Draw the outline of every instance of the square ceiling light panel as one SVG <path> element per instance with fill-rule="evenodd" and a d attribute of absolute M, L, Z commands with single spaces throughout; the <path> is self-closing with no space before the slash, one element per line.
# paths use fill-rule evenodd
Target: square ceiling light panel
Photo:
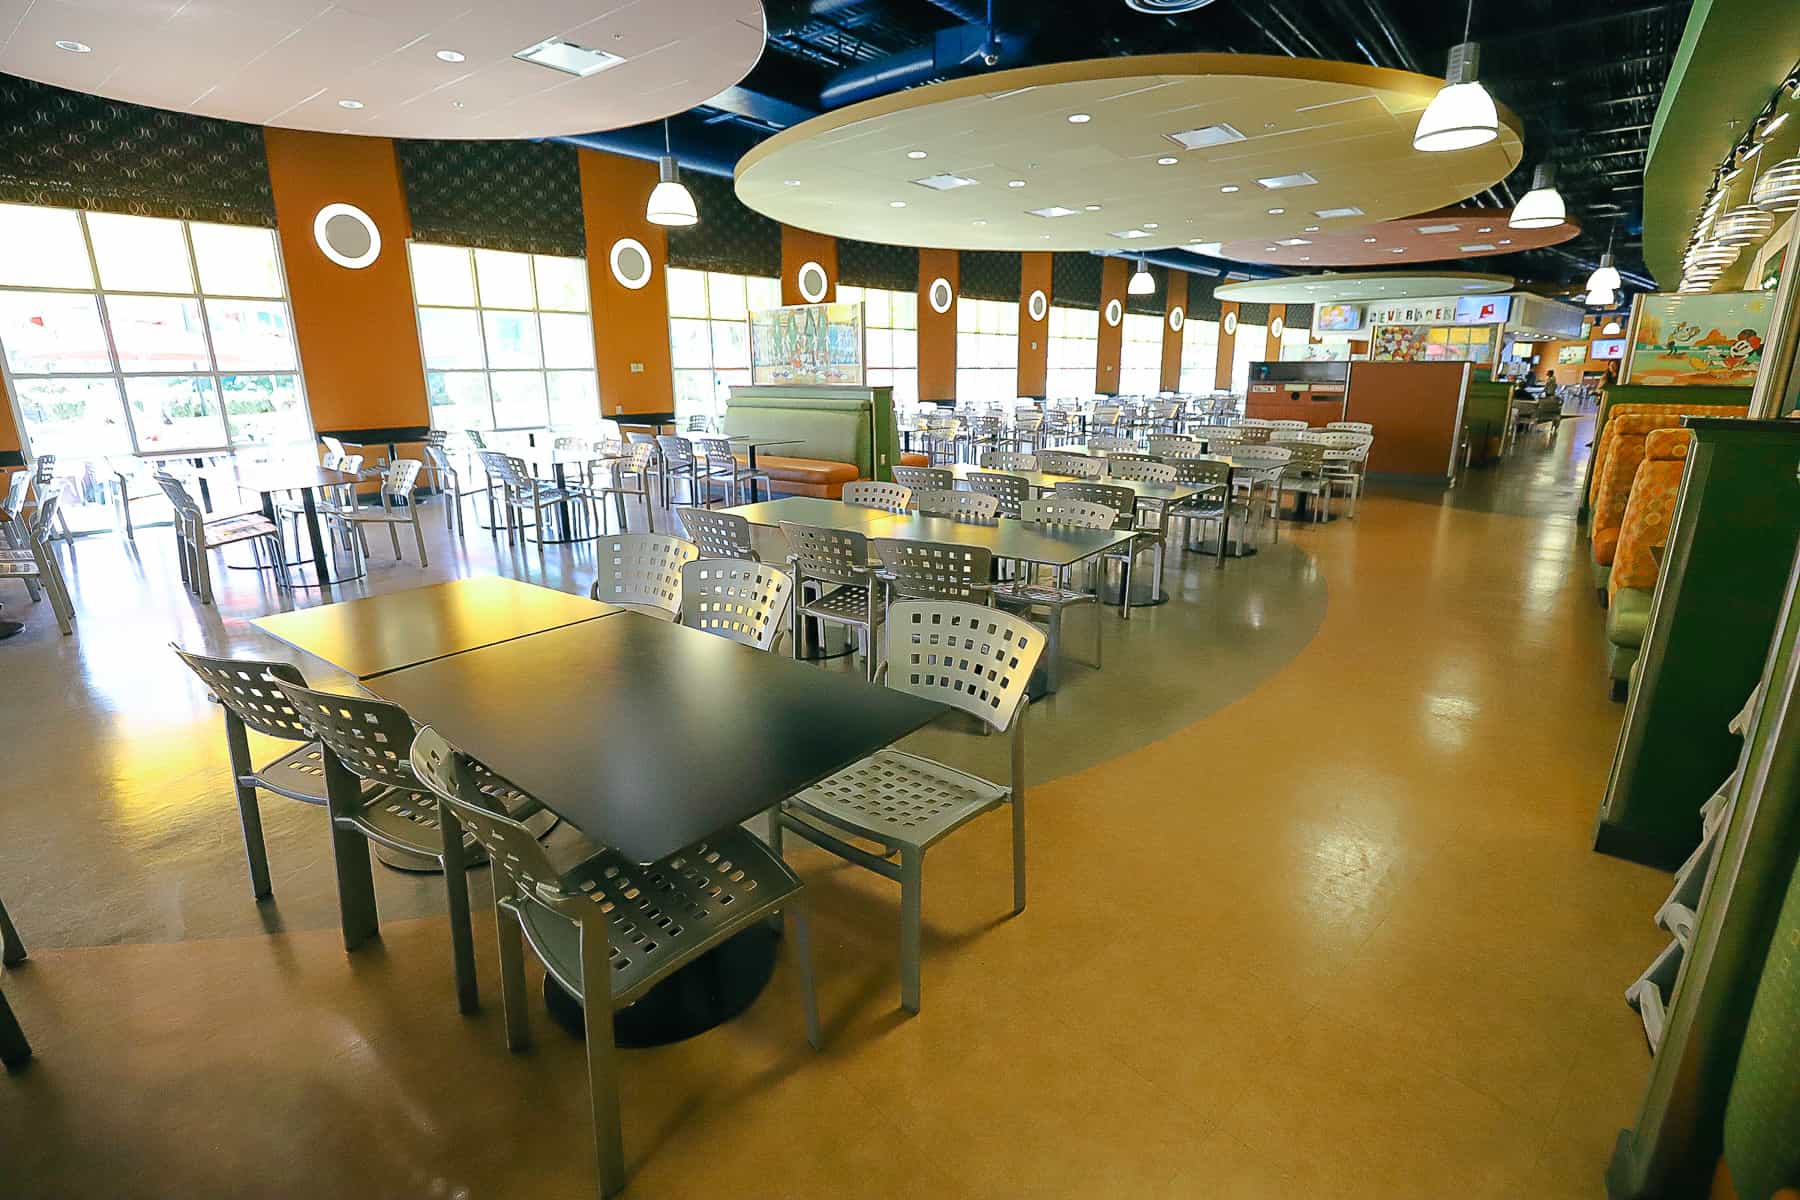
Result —
<path fill-rule="evenodd" d="M 946 172 L 912 180 L 914 184 L 934 190 L 945 191 L 977 185 L 977 180 Z"/>
<path fill-rule="evenodd" d="M 572 76 L 584 78 L 598 73 L 626 61 L 620 56 L 580 45 L 561 38 L 552 37 L 515 52 L 513 58 L 548 68 Z"/>
<path fill-rule="evenodd" d="M 1246 140 L 1245 135 L 1229 124 L 1221 123 L 1167 134 L 1168 139 L 1188 150 L 1201 149 Z"/>
<path fill-rule="evenodd" d="M 1058 205 L 1054 205 L 1043 208 L 1028 210 L 1028 214 L 1048 219 L 1053 219 L 1077 215 L 1080 210 Z"/>
<path fill-rule="evenodd" d="M 1256 181 L 1262 188 L 1274 190 L 1314 185 L 1320 181 L 1308 171 L 1291 173 L 1261 178 Z"/>

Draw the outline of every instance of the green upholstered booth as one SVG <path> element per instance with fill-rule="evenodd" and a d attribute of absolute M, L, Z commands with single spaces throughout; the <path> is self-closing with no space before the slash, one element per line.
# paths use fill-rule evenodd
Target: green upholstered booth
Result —
<path fill-rule="evenodd" d="M 1800 1187 L 1800 869 L 1794 870 L 1770 942 L 1770 950 L 1758 984 L 1727 1105 L 1724 1129 L 1724 1157 L 1736 1195 L 1745 1199 L 1771 1197 L 1779 1188 Z"/>
<path fill-rule="evenodd" d="M 1503 444 L 1515 386 L 1508 383 L 1497 383 L 1474 378 L 1469 384 L 1464 405 L 1464 424 L 1469 433 L 1469 441 L 1473 448 L 1472 463 L 1484 465 L 1498 459 L 1499 449 Z"/>
<path fill-rule="evenodd" d="M 1614 406 L 1625 404 L 1737 405 L 1748 406 L 1751 398 L 1750 388 L 1691 386 L 1654 386 L 1619 384 L 1609 386 L 1603 391 L 1593 433 L 1595 453 L 1590 456 L 1583 478 L 1577 517 L 1587 518 L 1592 478 L 1597 466 L 1598 453 L 1606 423 Z"/>
<path fill-rule="evenodd" d="M 844 483 L 860 478 L 891 479 L 891 467 L 899 461 L 899 438 L 890 387 L 827 387 L 762 385 L 733 387 L 727 403 L 725 431 L 728 435 L 796 441 L 794 445 L 772 447 L 758 455 L 758 467 L 769 472 L 776 490 L 836 498 Z"/>

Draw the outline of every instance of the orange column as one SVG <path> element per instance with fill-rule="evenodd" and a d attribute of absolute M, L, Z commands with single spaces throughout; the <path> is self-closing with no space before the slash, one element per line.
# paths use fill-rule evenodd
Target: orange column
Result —
<path fill-rule="evenodd" d="M 1186 271 L 1170 270 L 1167 277 L 1160 385 L 1162 390 L 1173 391 L 1179 389 L 1179 383 L 1185 326 L 1189 276 Z M 1182 311 L 1182 329 L 1174 329 L 1172 317 L 1177 308 Z"/>
<path fill-rule="evenodd" d="M 264 132 L 271 188 L 306 389 L 316 431 L 361 441 L 408 440 L 422 436 L 429 414 L 406 247 L 412 229 L 393 141 L 383 138 L 313 133 L 268 127 Z M 381 235 L 381 250 L 375 261 L 362 269 L 344 268 L 326 258 L 315 242 L 312 225 L 320 209 L 331 203 L 350 203 L 367 214 Z"/>
<path fill-rule="evenodd" d="M 957 333 L 955 300 L 960 291 L 960 255 L 954 250 L 920 249 L 919 255 L 918 300 L 918 386 L 920 399 L 928 401 L 954 400 L 956 395 Z M 936 312 L 930 300 L 933 284 L 940 279 L 949 283 L 950 303 L 945 313 Z"/>
<path fill-rule="evenodd" d="M 1285 326 L 1285 304 L 1270 304 L 1269 309 L 1269 319 L 1266 328 L 1266 340 L 1264 361 L 1274 362 L 1280 360 L 1281 342 L 1281 328 Z M 1282 326 L 1277 325 L 1278 321 L 1282 322 Z"/>
<path fill-rule="evenodd" d="M 22 446 L 20 435 L 14 423 L 11 406 L 4 380 L 0 377 L 0 468 L 23 465 Z"/>
<path fill-rule="evenodd" d="M 820 302 L 835 302 L 838 279 L 837 241 L 833 237 L 783 225 L 781 237 L 781 296 L 783 305 L 811 303 L 801 291 L 798 273 L 807 262 L 817 262 L 825 272 L 826 286 Z"/>
<path fill-rule="evenodd" d="M 1217 348 L 1214 389 L 1220 392 L 1230 391 L 1235 350 L 1235 324 L 1238 316 L 1239 304 L 1233 301 L 1221 302 L 1220 327 Z"/>
<path fill-rule="evenodd" d="M 1101 286 L 1095 390 L 1101 394 L 1116 394 L 1118 390 L 1119 370 L 1122 353 L 1122 314 L 1131 269 L 1124 258 L 1108 257 L 1104 260 Z M 1121 316 L 1118 324 L 1110 324 L 1107 318 L 1109 306 L 1116 300 L 1120 307 Z"/>
<path fill-rule="evenodd" d="M 578 158 L 598 387 L 604 416 L 671 413 L 674 408 L 668 314 L 666 229 L 644 220 L 644 205 L 658 178 L 656 163 L 584 149 L 578 150 Z M 633 239 L 643 247 L 650 261 L 650 278 L 643 287 L 630 288 L 614 277 L 611 263 L 614 246 L 624 239 Z"/>
<path fill-rule="evenodd" d="M 1017 395 L 1043 397 L 1047 391 L 1047 358 L 1049 335 L 1048 311 L 1053 299 L 1053 254 L 1049 252 L 1026 252 L 1021 255 L 1021 270 L 1017 380 Z M 1033 318 L 1031 311 L 1031 297 L 1039 291 L 1044 297 L 1042 318 Z"/>

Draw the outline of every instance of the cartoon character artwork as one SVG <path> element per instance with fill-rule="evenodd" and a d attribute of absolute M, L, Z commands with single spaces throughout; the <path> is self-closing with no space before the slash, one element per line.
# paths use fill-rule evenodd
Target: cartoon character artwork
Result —
<path fill-rule="evenodd" d="M 1761 362 L 1772 301 L 1769 293 L 1744 292 L 1692 295 L 1655 294 L 1642 297 L 1634 328 L 1625 383 L 1655 386 L 1712 386 L 1747 387 L 1754 383 Z"/>

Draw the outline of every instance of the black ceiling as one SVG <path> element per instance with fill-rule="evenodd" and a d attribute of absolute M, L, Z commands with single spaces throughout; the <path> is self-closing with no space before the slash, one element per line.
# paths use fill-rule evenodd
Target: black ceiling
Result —
<path fill-rule="evenodd" d="M 1651 124 L 1692 0 L 1632 4 L 1598 12 L 1555 0 L 1476 0 L 1472 35 L 1481 45 L 1481 78 L 1498 100 L 1513 109 L 1525 122 L 1526 156 L 1518 171 L 1485 200 L 1511 202 L 1528 189 L 1532 165 L 1546 157 L 1557 165 L 1559 187 L 1584 233 L 1562 247 L 1479 261 L 1470 268 L 1505 271 L 1523 280 L 1579 284 L 1613 235 L 1620 269 L 1645 275 L 1640 253 L 1643 169 Z M 995 0 L 995 23 L 1002 31 L 1029 35 L 1031 63 L 1146 53 L 1224 51 L 1337 59 L 1441 74 L 1449 47 L 1462 39 L 1464 7 L 1435 0 L 1218 0 L 1191 13 L 1159 17 L 1137 13 L 1122 0 Z M 987 18 L 985 0 L 766 0 L 771 47 L 744 86 L 807 107 L 816 107 L 820 87 L 840 70 L 917 45 L 939 29 Z"/>

